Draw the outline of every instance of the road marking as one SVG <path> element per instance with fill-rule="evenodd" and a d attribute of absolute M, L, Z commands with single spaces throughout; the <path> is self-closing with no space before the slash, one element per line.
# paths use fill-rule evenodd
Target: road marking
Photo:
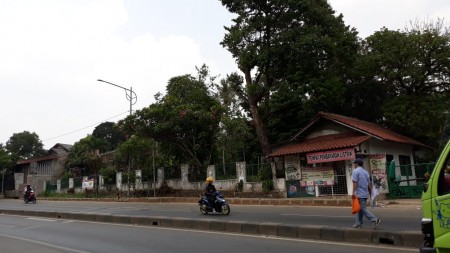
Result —
<path fill-rule="evenodd" d="M 28 242 L 45 246 L 57 249 L 64 250 L 65 252 L 84 253 L 90 253 L 90 252 L 79 250 L 77 250 L 49 243 L 39 241 L 30 239 L 25 239 L 27 238 L 20 237 L 4 234 L 0 234 L 0 236 L 12 239 Z"/>
<path fill-rule="evenodd" d="M 0 227 L 3 228 L 16 228 L 16 226 L 10 225 L 0 224 Z"/>
<path fill-rule="evenodd" d="M 353 216 L 339 216 L 323 215 L 313 215 L 297 214 L 282 214 L 280 215 L 287 216 L 295 216 L 312 217 L 326 217 L 330 218 L 328 217 L 344 218 L 355 217 Z"/>
<path fill-rule="evenodd" d="M 192 211 L 184 210 L 164 210 L 158 209 L 160 210 L 151 209 L 147 209 L 147 210 L 155 212 L 178 212 L 189 213 Z"/>
<path fill-rule="evenodd" d="M 32 220 L 43 221 L 47 221 L 52 222 L 57 220 L 51 219 L 41 218 L 29 217 L 25 219 Z"/>

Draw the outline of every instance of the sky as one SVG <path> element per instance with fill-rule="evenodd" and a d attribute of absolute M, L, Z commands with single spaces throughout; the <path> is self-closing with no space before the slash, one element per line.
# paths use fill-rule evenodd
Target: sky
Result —
<path fill-rule="evenodd" d="M 231 26 L 233 15 L 217 0 L 20 0 L 0 0 L 0 143 L 5 144 L 13 134 L 28 131 L 38 135 L 47 150 L 57 143 L 72 144 L 92 133 L 96 126 L 104 122 L 117 122 L 129 114 L 130 104 L 124 89 L 97 80 L 101 79 L 135 92 L 137 99 L 132 107 L 133 111 L 141 109 L 155 102 L 154 96 L 157 92 L 164 94 L 168 80 L 176 76 L 196 73 L 196 68 L 206 64 L 212 75 L 222 77 L 238 70 L 230 53 L 220 45 L 225 33 L 224 26 Z M 335 12 L 343 14 L 346 25 L 356 28 L 361 38 L 369 36 L 383 27 L 393 30 L 403 30 L 411 20 L 444 18 L 450 16 L 450 0 L 328 0 Z"/>

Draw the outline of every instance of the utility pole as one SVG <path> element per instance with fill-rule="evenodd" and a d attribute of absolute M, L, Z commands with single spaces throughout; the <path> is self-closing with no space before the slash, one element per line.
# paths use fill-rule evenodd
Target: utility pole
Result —
<path fill-rule="evenodd" d="M 99 79 L 97 81 L 106 83 L 117 87 L 122 89 L 126 91 L 126 97 L 127 99 L 130 103 L 129 115 L 131 116 L 132 114 L 132 105 L 136 103 L 137 101 L 137 97 L 136 93 L 132 90 L 132 87 L 129 88 L 129 89 L 113 83 Z M 130 176 L 131 162 L 131 158 L 129 155 L 128 164 L 128 169 L 127 186 L 128 184 L 127 197 L 131 196 L 130 195 Z M 134 99 L 134 103 L 133 101 Z"/>

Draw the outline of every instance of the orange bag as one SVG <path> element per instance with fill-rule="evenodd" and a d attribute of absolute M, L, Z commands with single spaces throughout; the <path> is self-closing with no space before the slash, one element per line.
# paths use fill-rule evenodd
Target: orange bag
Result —
<path fill-rule="evenodd" d="M 353 196 L 352 197 L 352 214 L 355 214 L 359 212 L 360 210 L 360 206 L 359 199 L 357 197 Z"/>

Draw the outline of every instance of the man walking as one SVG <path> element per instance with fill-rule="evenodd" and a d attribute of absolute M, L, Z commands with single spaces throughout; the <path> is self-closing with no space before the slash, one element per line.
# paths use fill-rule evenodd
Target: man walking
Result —
<path fill-rule="evenodd" d="M 352 162 L 357 165 L 352 174 L 353 187 L 352 196 L 354 198 L 358 198 L 360 206 L 360 210 L 356 215 L 356 221 L 353 227 L 356 228 L 362 228 L 363 222 L 363 216 L 365 216 L 368 220 L 372 222 L 375 230 L 382 221 L 379 219 L 366 208 L 366 202 L 370 195 L 371 189 L 371 184 L 369 175 L 367 171 L 363 167 L 363 161 L 361 158 L 357 158 Z"/>

